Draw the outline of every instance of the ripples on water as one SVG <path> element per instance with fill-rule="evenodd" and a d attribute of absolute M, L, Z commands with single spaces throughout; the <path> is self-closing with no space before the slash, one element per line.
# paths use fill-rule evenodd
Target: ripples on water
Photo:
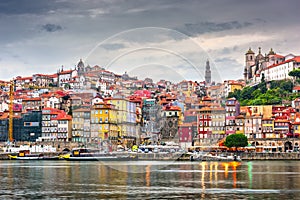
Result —
<path fill-rule="evenodd" d="M 103 163 L 99 162 L 35 161 L 0 161 L 0 182 L 1 186 L 0 191 L 0 199 L 46 199 L 50 198 L 61 199 L 180 199 L 275 199 L 297 199 L 300 195 L 300 163 L 296 161 L 287 162 L 283 161 L 276 161 L 244 162 L 240 163 L 232 162 L 145 162 L 141 161 L 131 162 L 119 162 Z"/>

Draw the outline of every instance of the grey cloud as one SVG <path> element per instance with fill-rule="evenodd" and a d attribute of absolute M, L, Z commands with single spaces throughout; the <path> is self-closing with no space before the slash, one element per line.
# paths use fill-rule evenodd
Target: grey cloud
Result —
<path fill-rule="evenodd" d="M 186 23 L 182 28 L 178 28 L 177 30 L 186 34 L 193 36 L 205 33 L 216 32 L 218 32 L 226 30 L 239 29 L 253 25 L 253 23 L 249 22 L 242 22 L 236 21 L 222 22 L 218 23 L 212 22 L 206 21 L 208 22 L 190 23 Z"/>
<path fill-rule="evenodd" d="M 52 24 L 46 24 L 42 26 L 42 30 L 44 30 L 48 32 L 54 32 L 62 30 L 62 27 L 60 25 Z"/>

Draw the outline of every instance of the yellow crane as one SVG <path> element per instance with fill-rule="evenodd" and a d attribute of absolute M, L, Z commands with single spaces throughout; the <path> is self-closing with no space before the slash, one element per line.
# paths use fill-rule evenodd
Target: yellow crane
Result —
<path fill-rule="evenodd" d="M 13 108 L 14 92 L 14 81 L 13 79 L 10 83 L 9 98 L 10 99 L 9 106 L 9 123 L 8 138 L 9 142 L 13 142 Z"/>

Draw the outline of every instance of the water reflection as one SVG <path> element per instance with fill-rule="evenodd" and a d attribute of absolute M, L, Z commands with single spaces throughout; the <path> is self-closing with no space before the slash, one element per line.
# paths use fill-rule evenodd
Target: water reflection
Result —
<path fill-rule="evenodd" d="M 144 162 L 112 163 L 113 167 L 96 162 L 52 162 L 50 161 L 24 162 L 0 161 L 0 189 L 1 199 L 29 198 L 33 197 L 40 198 L 59 198 L 122 199 L 159 199 L 163 198 L 174 199 L 182 198 L 191 199 L 197 198 L 198 199 L 261 199 L 265 198 L 274 199 L 296 199 L 300 194 L 300 174 L 299 170 L 300 166 L 300 162 L 286 162 L 280 161 L 266 162 L 191 162 Z"/>
<path fill-rule="evenodd" d="M 248 170 L 248 174 L 249 182 L 248 180 L 249 184 L 248 188 L 251 189 L 252 189 L 252 176 L 253 178 L 252 173 L 252 162 L 248 162 L 247 164 Z"/>

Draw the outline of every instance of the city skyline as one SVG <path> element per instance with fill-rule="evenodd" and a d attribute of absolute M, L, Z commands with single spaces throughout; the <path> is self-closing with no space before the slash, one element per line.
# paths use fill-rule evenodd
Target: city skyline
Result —
<path fill-rule="evenodd" d="M 262 52 L 267 53 L 271 47 L 277 53 L 284 55 L 291 53 L 299 55 L 299 48 L 295 43 L 300 36 L 296 34 L 300 29 L 298 22 L 299 15 L 297 9 L 300 2 L 292 0 L 286 1 L 252 1 L 242 2 L 233 0 L 221 1 L 155 1 L 150 3 L 146 1 L 71 1 L 67 0 L 47 1 L 9 1 L 0 3 L 0 24 L 3 28 L 0 41 L 2 47 L 0 55 L 0 64 L 2 71 L 0 79 L 7 80 L 19 75 L 26 76 L 36 73 L 54 73 L 63 65 L 65 69 L 74 68 L 81 57 L 86 65 L 100 65 L 116 73 L 122 74 L 126 71 L 131 75 L 136 75 L 140 78 L 147 76 L 159 77 L 172 80 L 184 79 L 199 80 L 204 80 L 205 64 L 207 59 L 210 59 L 212 80 L 219 82 L 223 80 L 243 78 L 244 60 L 244 55 L 250 46 L 257 53 L 258 47 L 262 47 Z"/>

